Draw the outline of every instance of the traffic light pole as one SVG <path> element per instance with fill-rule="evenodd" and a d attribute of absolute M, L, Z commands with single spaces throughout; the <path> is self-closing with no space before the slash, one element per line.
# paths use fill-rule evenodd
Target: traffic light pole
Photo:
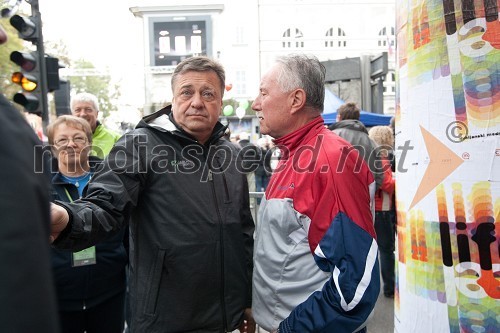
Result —
<path fill-rule="evenodd" d="M 37 31 L 37 41 L 36 45 L 38 58 L 37 61 L 40 70 L 41 86 L 41 102 L 40 100 L 42 111 L 42 125 L 44 133 L 46 132 L 46 129 L 49 123 L 48 95 L 47 70 L 45 59 L 44 43 L 43 38 L 42 25 L 41 14 L 39 10 L 39 0 L 26 1 L 31 4 L 32 17 L 35 22 L 34 22 L 38 28 Z"/>

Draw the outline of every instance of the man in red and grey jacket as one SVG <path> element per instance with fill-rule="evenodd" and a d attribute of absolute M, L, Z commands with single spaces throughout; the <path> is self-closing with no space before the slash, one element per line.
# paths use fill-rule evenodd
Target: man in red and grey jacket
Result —
<path fill-rule="evenodd" d="M 253 295 L 252 311 L 255 321 L 263 328 L 272 332 L 366 332 L 366 322 L 374 308 L 380 289 L 380 283 L 376 241 L 371 206 L 375 185 L 372 173 L 357 151 L 347 141 L 325 128 L 321 115 L 323 109 L 325 69 L 315 57 L 304 55 L 290 55 L 279 59 L 262 79 L 259 94 L 252 105 L 260 120 L 261 133 L 275 137 L 274 143 L 281 149 L 281 158 L 266 190 L 259 213 L 254 251 Z"/>

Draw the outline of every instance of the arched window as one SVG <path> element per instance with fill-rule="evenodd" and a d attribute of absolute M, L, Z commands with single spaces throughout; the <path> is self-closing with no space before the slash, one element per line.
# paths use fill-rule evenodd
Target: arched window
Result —
<path fill-rule="evenodd" d="M 348 46 L 347 45 L 346 34 L 344 30 L 339 27 L 335 28 L 331 27 L 333 28 L 328 29 L 325 35 L 326 36 L 325 43 L 325 47 L 328 48 L 339 47 L 339 48 Z"/>
<path fill-rule="evenodd" d="M 302 48 L 304 47 L 303 34 L 298 28 L 288 28 L 283 34 L 283 38 L 282 47 L 285 48 Z"/>
<path fill-rule="evenodd" d="M 384 27 L 379 31 L 378 36 L 379 34 L 378 41 L 378 46 L 381 47 L 394 47 L 395 43 L 395 28 L 393 27 Z"/>

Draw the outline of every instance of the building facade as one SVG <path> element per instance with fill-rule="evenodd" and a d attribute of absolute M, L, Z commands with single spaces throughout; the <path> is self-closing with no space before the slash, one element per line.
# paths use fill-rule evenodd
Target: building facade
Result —
<path fill-rule="evenodd" d="M 131 6 L 130 11 L 143 22 L 144 35 L 145 101 L 144 113 L 149 114 L 171 100 L 170 77 L 175 65 L 185 57 L 201 54 L 218 59 L 225 67 L 227 74 L 225 99 L 232 101 L 235 110 L 243 102 L 253 100 L 257 94 L 261 74 L 267 70 L 276 56 L 291 53 L 313 53 L 322 61 L 356 58 L 360 62 L 362 77 L 328 83 L 328 88 L 341 99 L 358 102 L 364 110 L 389 114 L 394 113 L 395 87 L 395 0 L 358 0 L 354 1 L 334 0 L 221 0 L 175 1 L 150 1 L 137 1 L 137 6 Z M 383 109 L 372 110 L 374 104 L 369 95 L 376 83 L 369 78 L 370 60 L 384 52 L 388 55 L 388 73 L 383 75 Z M 228 116 L 231 122 L 246 123 L 253 135 L 257 134 L 258 124 L 247 107 L 244 117 Z"/>

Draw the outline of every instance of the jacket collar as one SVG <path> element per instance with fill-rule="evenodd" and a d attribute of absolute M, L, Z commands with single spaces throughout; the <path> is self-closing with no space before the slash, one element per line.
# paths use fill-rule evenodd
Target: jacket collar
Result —
<path fill-rule="evenodd" d="M 317 136 L 321 131 L 324 127 L 324 123 L 323 118 L 320 116 L 311 121 L 307 124 L 300 128 L 280 138 L 273 141 L 275 145 L 279 147 L 284 155 L 281 156 L 286 159 L 292 156 L 298 148 L 302 146 L 311 139 Z M 285 156 L 288 152 L 289 156 Z"/>
<path fill-rule="evenodd" d="M 142 118 L 136 128 L 141 128 L 148 127 L 156 129 L 164 132 L 168 132 L 174 135 L 182 137 L 191 141 L 198 142 L 197 139 L 185 131 L 177 124 L 175 120 L 171 109 L 171 105 L 168 105 L 160 110 L 153 113 Z M 211 144 L 215 142 L 220 139 L 223 135 L 228 126 L 224 126 L 221 122 L 217 122 L 211 135 L 208 141 L 207 140 L 207 145 Z"/>
<path fill-rule="evenodd" d="M 94 156 L 89 156 L 90 173 L 93 174 L 96 170 L 99 165 L 104 161 L 98 157 Z M 57 171 L 53 173 L 52 179 L 52 183 L 55 184 L 66 184 L 66 183 L 61 176 L 62 175 L 60 171 L 58 169 Z M 55 158 L 54 160 L 57 166 L 57 161 Z"/>
<path fill-rule="evenodd" d="M 366 128 L 362 122 L 358 120 L 352 119 L 348 119 L 346 120 L 342 120 L 336 123 L 333 124 L 328 128 L 332 130 L 344 128 L 361 132 L 368 134 L 368 132 Z"/>

